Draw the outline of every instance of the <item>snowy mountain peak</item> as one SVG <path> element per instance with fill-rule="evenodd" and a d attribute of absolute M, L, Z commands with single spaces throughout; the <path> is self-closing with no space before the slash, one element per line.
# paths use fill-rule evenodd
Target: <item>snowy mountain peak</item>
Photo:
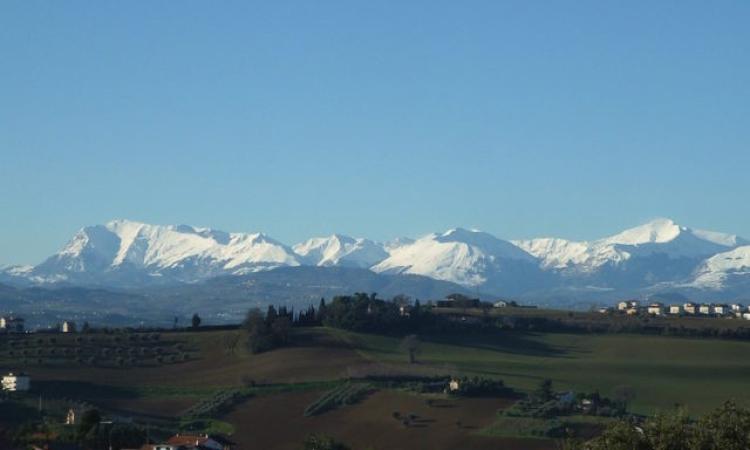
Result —
<path fill-rule="evenodd" d="M 514 264 L 536 262 L 533 257 L 511 243 L 497 238 L 488 233 L 457 228 L 443 233 L 432 233 L 411 243 L 392 249 L 389 257 L 372 268 L 375 272 L 386 273 L 405 273 L 430 276 L 437 279 L 455 282 L 465 286 L 478 286 L 485 283 L 499 272 L 507 270 Z"/>
<path fill-rule="evenodd" d="M 639 245 L 649 243 L 662 243 L 671 241 L 687 229 L 676 224 L 673 220 L 665 218 L 659 218 L 642 225 L 626 230 L 620 233 L 605 239 L 606 243 L 625 245 Z"/>
<path fill-rule="evenodd" d="M 186 225 L 154 225 L 125 220 L 113 220 L 104 225 L 89 226 L 81 229 L 61 251 L 46 260 L 31 272 L 34 279 L 48 281 L 87 281 L 99 278 L 126 278 L 135 273 L 146 278 L 155 277 L 192 282 L 217 275 L 239 274 L 286 265 L 299 265 L 298 259 L 291 249 L 261 233 L 228 233 L 207 228 L 198 228 Z"/>
<path fill-rule="evenodd" d="M 574 241 L 550 237 L 509 242 L 477 229 L 456 228 L 427 235 L 418 239 L 402 238 L 384 244 L 339 234 L 309 239 L 291 248 L 263 233 L 230 233 L 210 228 L 187 225 L 157 225 L 121 219 L 79 229 L 60 251 L 33 268 L 9 267 L 0 268 L 0 282 L 37 283 L 64 282 L 75 284 L 114 286 L 142 286 L 155 283 L 198 282 L 214 276 L 238 275 L 285 266 L 311 265 L 368 268 L 378 273 L 414 274 L 452 282 L 488 293 L 515 295 L 557 289 L 633 292 L 639 289 L 683 288 L 725 292 L 728 286 L 738 293 L 750 288 L 750 242 L 735 235 L 689 228 L 666 218 L 660 218 L 602 239 L 587 241 Z"/>
<path fill-rule="evenodd" d="M 462 244 L 472 248 L 480 249 L 490 255 L 505 258 L 524 260 L 529 260 L 533 259 L 526 251 L 507 241 L 498 238 L 489 233 L 477 230 L 469 230 L 461 228 L 455 228 L 441 234 L 436 233 L 426 236 L 420 240 L 431 239 L 437 242 L 447 244 Z"/>
<path fill-rule="evenodd" d="M 695 275 L 689 286 L 694 287 L 715 290 L 723 289 L 731 277 L 746 277 L 750 276 L 750 245 L 745 245 L 726 252 L 720 253 L 709 258 L 702 263 L 695 272 Z"/>
<path fill-rule="evenodd" d="M 334 234 L 327 237 L 319 237 L 310 239 L 293 247 L 294 252 L 298 255 L 308 264 L 322 266 L 332 266 L 337 265 L 351 267 L 369 268 L 388 257 L 388 253 L 383 245 L 367 239 L 357 238 L 357 239 L 344 235 Z"/>
<path fill-rule="evenodd" d="M 461 242 L 469 244 L 474 243 L 478 245 L 491 243 L 499 241 L 499 239 L 488 233 L 475 229 L 454 228 L 440 234 L 435 234 L 440 242 Z"/>
<path fill-rule="evenodd" d="M 679 225 L 671 219 L 660 218 L 609 237 L 593 241 L 585 242 L 568 241 L 563 239 L 547 238 L 518 241 L 513 242 L 541 260 L 541 267 L 578 273 L 593 274 L 605 266 L 618 266 L 634 260 L 644 261 L 649 258 L 664 257 L 672 259 L 693 260 L 697 265 L 702 259 L 734 247 L 745 240 L 736 236 L 720 233 L 695 230 Z M 651 272 L 657 273 L 668 268 L 653 267 Z M 643 265 L 642 269 L 648 272 L 647 265 Z M 686 260 L 681 264 L 690 265 Z M 663 261 L 655 264 L 663 266 Z"/>

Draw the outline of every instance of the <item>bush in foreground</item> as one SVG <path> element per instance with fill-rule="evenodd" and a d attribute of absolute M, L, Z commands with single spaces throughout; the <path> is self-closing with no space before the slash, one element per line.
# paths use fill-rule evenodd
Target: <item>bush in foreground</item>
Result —
<path fill-rule="evenodd" d="M 696 420 L 691 420 L 683 409 L 669 414 L 660 414 L 646 420 L 639 424 L 628 421 L 620 421 L 610 426 L 598 437 L 586 443 L 566 443 L 566 449 L 577 450 L 745 450 L 750 448 L 750 410 L 739 406 L 730 401 L 708 414 Z"/>

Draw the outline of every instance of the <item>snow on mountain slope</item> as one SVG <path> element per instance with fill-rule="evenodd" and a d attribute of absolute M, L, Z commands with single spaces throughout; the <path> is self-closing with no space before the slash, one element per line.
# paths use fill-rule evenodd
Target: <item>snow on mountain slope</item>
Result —
<path fill-rule="evenodd" d="M 727 252 L 717 254 L 705 260 L 695 272 L 695 276 L 688 286 L 698 288 L 716 290 L 726 287 L 731 278 L 740 278 L 738 277 L 750 278 L 750 245 L 738 247 Z"/>
<path fill-rule="evenodd" d="M 136 272 L 150 276 L 165 276 L 182 281 L 194 281 L 215 275 L 240 274 L 282 266 L 299 265 L 299 260 L 291 249 L 261 233 L 246 234 L 240 233 L 229 233 L 203 228 L 194 228 L 186 225 L 174 226 L 162 226 L 122 220 L 116 220 L 103 225 L 82 228 L 63 249 L 32 270 L 32 277 L 44 281 L 56 281 L 75 280 L 79 275 L 88 278 L 97 273 Z"/>
<path fill-rule="evenodd" d="M 0 281 L 26 286 L 38 283 L 63 282 L 71 284 L 132 287 L 179 282 L 194 283 L 214 276 L 239 275 L 286 266 L 310 265 L 367 268 L 380 273 L 401 273 L 421 275 L 498 295 L 538 295 L 545 291 L 557 293 L 567 289 L 577 293 L 581 289 L 629 293 L 653 287 L 703 289 L 734 293 L 750 289 L 750 242 L 734 235 L 688 228 L 668 219 L 658 219 L 603 239 L 579 242 L 553 238 L 545 238 L 507 242 L 486 233 L 458 228 L 439 234 L 431 234 L 416 240 L 401 238 L 384 244 L 338 235 L 310 239 L 291 248 L 261 233 L 232 233 L 184 225 L 162 226 L 123 220 L 83 228 L 57 253 L 35 267 L 7 267 L 0 269 Z"/>
<path fill-rule="evenodd" d="M 301 257 L 306 264 L 321 266 L 338 266 L 368 268 L 380 262 L 389 256 L 383 245 L 379 244 L 367 239 L 356 239 L 346 236 L 335 234 L 328 237 L 320 237 L 310 239 L 293 247 L 294 252 Z"/>
<path fill-rule="evenodd" d="M 542 267 L 546 269 L 555 269 L 581 273 L 590 273 L 595 272 L 605 265 L 617 265 L 622 264 L 634 258 L 645 258 L 657 255 L 662 255 L 672 259 L 683 258 L 699 260 L 727 250 L 747 241 L 734 235 L 691 229 L 677 224 L 669 219 L 657 219 L 643 225 L 632 228 L 612 236 L 595 241 L 581 242 L 547 238 L 513 241 L 518 246 L 541 260 Z"/>
<path fill-rule="evenodd" d="M 457 283 L 466 286 L 479 286 L 485 284 L 490 277 L 514 264 L 536 263 L 535 258 L 509 242 L 501 240 L 487 233 L 456 228 L 441 234 L 429 234 L 409 244 L 394 248 L 389 257 L 372 268 L 377 273 L 405 273 L 429 276 L 433 278 Z"/>
<path fill-rule="evenodd" d="M 414 243 L 415 239 L 404 237 L 399 237 L 401 238 L 396 238 L 386 242 L 384 245 L 384 249 L 389 253 L 398 248 L 406 245 L 410 245 Z"/>
<path fill-rule="evenodd" d="M 589 245 L 584 242 L 578 242 L 555 238 L 536 238 L 538 239 L 512 241 L 517 246 L 530 254 L 540 258 L 542 268 L 547 269 L 562 269 L 567 267 L 571 264 L 584 264 L 589 257 Z"/>
<path fill-rule="evenodd" d="M 6 265 L 1 267 L 0 268 L 0 273 L 4 273 L 10 276 L 25 276 L 33 270 L 33 266 L 27 265 Z"/>

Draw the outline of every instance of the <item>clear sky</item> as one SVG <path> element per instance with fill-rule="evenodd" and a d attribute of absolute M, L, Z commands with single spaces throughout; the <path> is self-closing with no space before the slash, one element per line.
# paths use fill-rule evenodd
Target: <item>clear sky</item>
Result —
<path fill-rule="evenodd" d="M 658 216 L 670 217 L 683 224 L 750 236 L 750 1 L 737 1 L 408 1 L 56 1 L 0 0 L 0 263 L 36 263 L 59 248 L 81 226 L 122 218 L 165 224 L 184 223 L 233 231 L 261 231 L 290 244 L 312 236 L 337 232 L 383 240 L 402 235 L 415 236 L 456 226 L 476 227 L 508 239 L 549 235 L 571 238 L 599 238 Z"/>

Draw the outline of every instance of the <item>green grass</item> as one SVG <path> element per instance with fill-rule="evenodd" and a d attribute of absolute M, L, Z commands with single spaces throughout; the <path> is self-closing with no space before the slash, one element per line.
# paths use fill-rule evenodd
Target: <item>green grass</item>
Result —
<path fill-rule="evenodd" d="M 608 335 L 506 332 L 422 336 L 423 343 L 416 367 L 443 374 L 476 375 L 503 379 L 512 389 L 531 391 L 545 378 L 553 379 L 555 390 L 597 391 L 608 397 L 617 385 L 631 385 L 637 394 L 630 409 L 645 414 L 673 407 L 677 403 L 687 406 L 691 414 L 701 414 L 730 399 L 750 406 L 750 392 L 744 388 L 750 373 L 750 342 L 726 340 L 615 334 Z M 196 358 L 190 362 L 158 367 L 95 368 L 73 364 L 66 367 L 18 367 L 19 361 L 0 354 L 0 369 L 25 369 L 31 373 L 35 389 L 45 394 L 88 400 L 134 398 L 154 399 L 188 397 L 196 400 L 209 397 L 218 390 L 231 388 L 248 389 L 255 396 L 297 389 L 331 389 L 347 374 L 346 369 L 374 361 L 407 369 L 407 356 L 399 347 L 401 338 L 317 328 L 293 330 L 298 345 L 258 355 L 249 355 L 242 344 L 231 354 L 226 348 L 227 337 L 242 334 L 234 331 L 191 333 L 162 333 L 160 340 L 136 345 L 173 346 L 180 343 L 196 352 Z M 115 335 L 81 335 L 85 342 L 113 342 L 118 338 L 130 346 L 130 337 Z M 45 347 L 76 346 L 76 336 L 53 335 L 57 342 L 51 346 L 46 335 L 41 337 Z M 36 348 L 39 337 L 31 335 L 12 339 L 33 341 L 28 344 L 16 344 L 19 349 Z M 280 383 L 250 388 L 242 385 L 245 374 L 259 382 Z M 6 339 L 0 346 L 6 351 L 11 347 Z"/>
<path fill-rule="evenodd" d="M 512 388 L 528 391 L 533 389 L 545 378 L 552 379 L 557 390 L 598 391 L 607 397 L 617 385 L 629 385 L 635 389 L 636 397 L 631 406 L 635 412 L 647 414 L 679 404 L 686 405 L 691 413 L 704 413 L 730 398 L 750 405 L 750 393 L 745 388 L 750 371 L 750 342 L 709 339 L 696 339 L 638 335 L 598 335 L 506 332 L 493 335 L 423 336 L 422 350 L 418 357 L 419 365 L 440 368 L 448 372 L 501 378 Z M 360 347 L 360 351 L 369 358 L 382 362 L 403 364 L 407 357 L 399 348 L 399 338 L 348 333 L 347 339 Z"/>

